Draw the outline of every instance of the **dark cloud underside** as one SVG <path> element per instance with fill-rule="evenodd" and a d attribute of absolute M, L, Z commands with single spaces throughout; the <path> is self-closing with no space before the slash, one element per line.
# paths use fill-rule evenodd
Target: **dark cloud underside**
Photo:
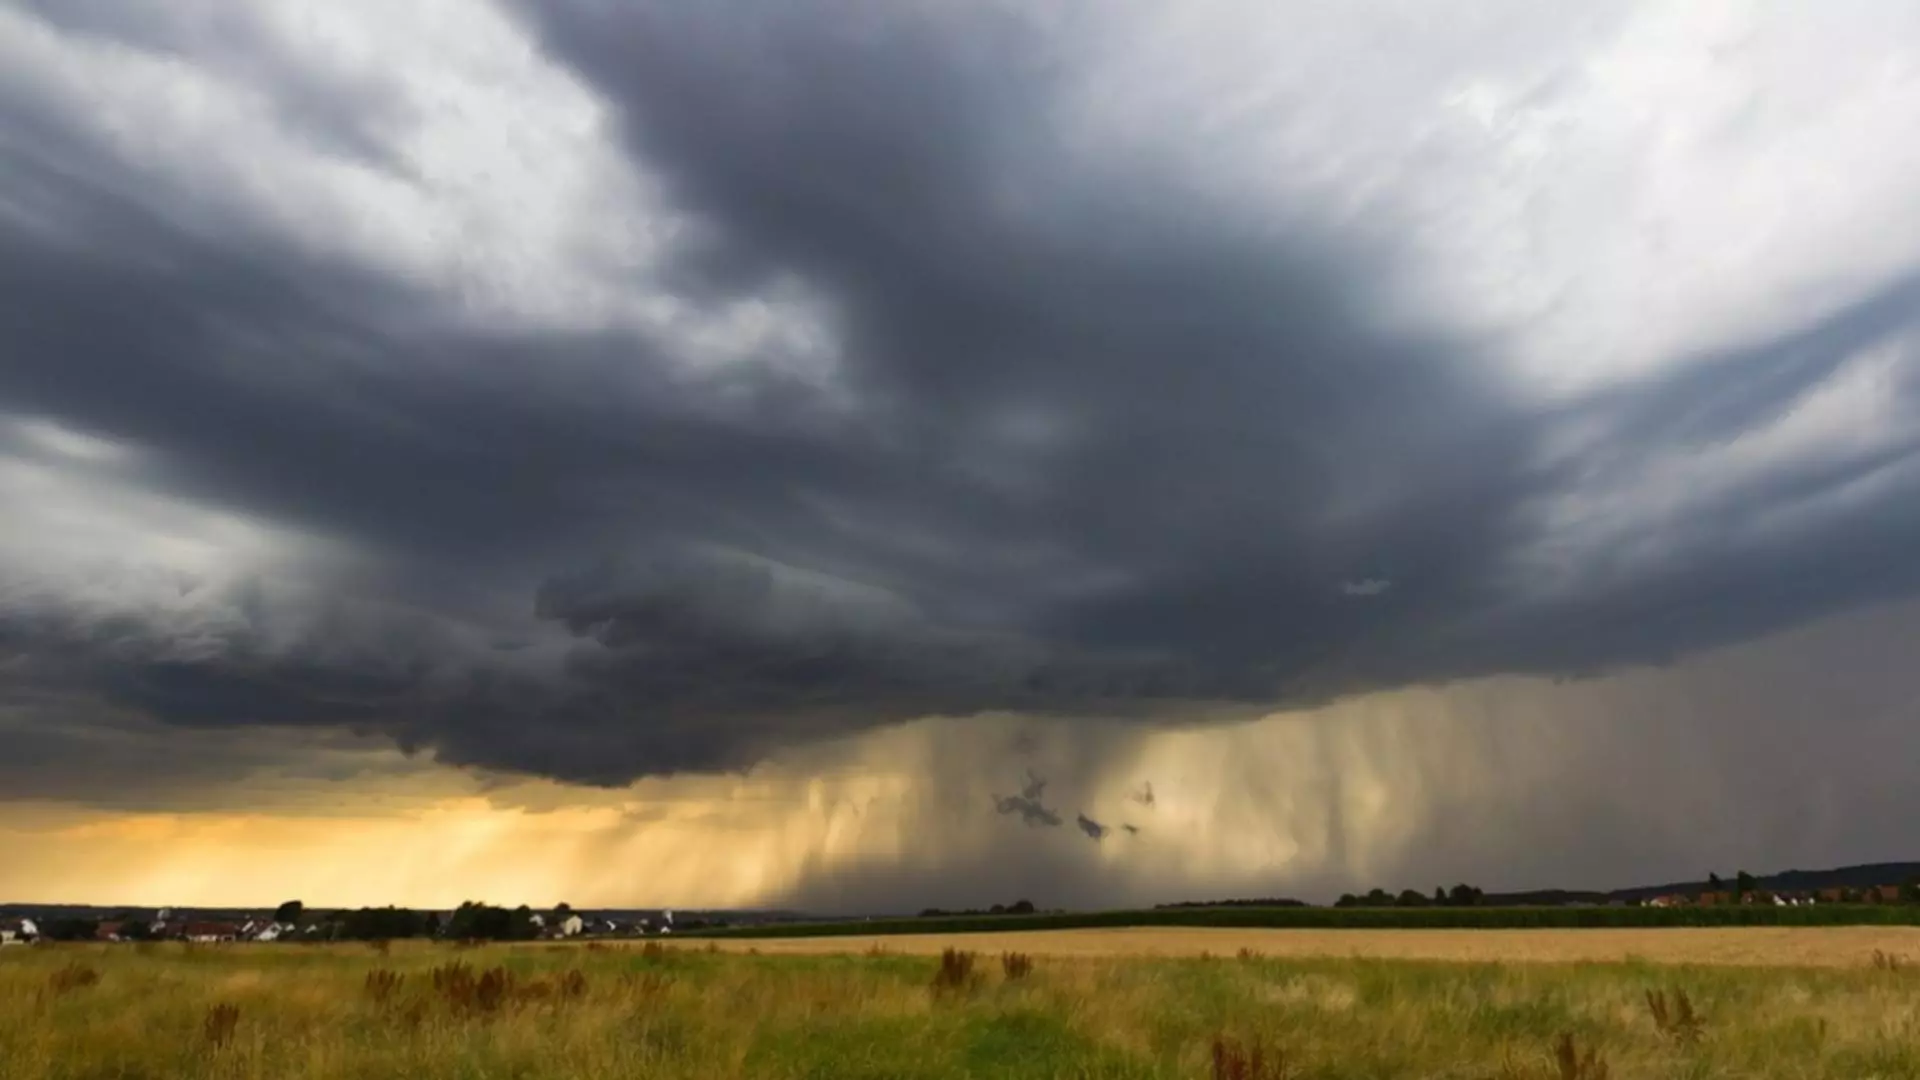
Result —
<path fill-rule="evenodd" d="M 1392 259 L 1375 240 L 1196 199 L 1179 162 L 1148 167 L 1078 148 L 1055 109 L 1066 45 L 1007 11 L 926 5 L 864 17 L 852 33 L 835 5 L 558 3 L 519 10 L 544 50 L 605 100 L 634 169 L 659 180 L 686 227 L 667 279 L 685 298 L 750 298 L 798 280 L 828 315 L 836 362 L 824 380 L 786 362 L 697 370 L 669 334 L 478 329 L 390 273 L 298 251 L 258 230 L 194 228 L 113 154 L 65 130 L 51 98 L 0 106 L 0 185 L 24 215 L 0 215 L 0 398 L 8 408 L 123 441 L 137 456 L 99 469 L 111 480 L 318 537 L 337 558 L 303 570 L 321 596 L 195 584 L 185 623 L 0 592 L 0 661 L 81 721 L 89 698 L 180 726 L 311 725 L 380 733 L 453 762 L 614 784 L 650 772 L 742 766 L 786 743 L 916 716 L 1001 710 L 1183 720 L 1496 672 L 1582 673 L 1755 636 L 1914 586 L 1920 500 L 1884 501 L 1808 533 L 1754 541 L 1742 521 L 1905 461 L 1911 447 L 1801 470 L 1732 493 L 1722 516 L 1681 529 L 1656 570 L 1602 575 L 1542 599 L 1512 573 L 1554 497 L 1699 446 L 1723 444 L 1789 411 L 1859 351 L 1913 332 L 1913 287 L 1904 283 L 1799 333 L 1557 412 L 1524 404 L 1496 379 L 1481 342 L 1389 329 L 1374 311 Z M 378 89 L 290 77 L 274 86 L 291 124 L 322 129 L 347 153 L 382 162 Z M 40 7 L 79 32 L 189 49 L 163 26 L 118 24 L 111 6 Z M 1598 426 L 1610 440 L 1570 465 L 1539 450 L 1566 425 Z M 1059 825 L 1035 792 L 1001 799 L 1001 812 Z"/>

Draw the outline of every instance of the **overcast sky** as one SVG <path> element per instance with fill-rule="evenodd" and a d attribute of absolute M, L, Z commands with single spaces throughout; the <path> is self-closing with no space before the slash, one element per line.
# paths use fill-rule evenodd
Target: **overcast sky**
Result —
<path fill-rule="evenodd" d="M 25 899 L 181 899 L 296 884 L 323 900 L 451 902 L 537 874 L 581 902 L 789 902 L 840 908 L 1012 899 L 1099 905 L 1230 889 L 1323 895 L 1354 884 L 1626 884 L 1651 877 L 1914 856 L 1900 827 L 1920 806 L 1891 764 L 1919 753 L 1920 569 L 1920 6 L 1894 1 L 1534 4 L 839 2 L 5 0 L 0 29 L 0 836 L 49 849 L 0 873 L 0 893 Z M 259 881 L 223 862 L 297 819 L 310 844 Z M 366 876 L 373 837 L 459 857 L 407 878 Z"/>

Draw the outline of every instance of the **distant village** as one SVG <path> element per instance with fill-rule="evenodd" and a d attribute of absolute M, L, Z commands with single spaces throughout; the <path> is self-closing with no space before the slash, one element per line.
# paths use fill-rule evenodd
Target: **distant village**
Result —
<path fill-rule="evenodd" d="M 226 909 L 117 909 L 13 905 L 0 908 L 0 947 L 66 941 L 131 942 L 174 941 L 192 943 L 387 941 L 419 938 L 459 942 L 660 937 L 682 932 L 794 922 L 871 921 L 874 916 L 819 917 L 788 911 L 682 912 L 678 919 L 672 910 L 577 911 L 565 902 L 538 912 L 525 904 L 511 909 L 471 901 L 451 910 L 422 910 L 394 907 L 310 910 L 294 899 L 269 912 Z M 1364 894 L 1343 894 L 1332 908 L 1486 907 L 1497 908 L 1768 905 L 1779 907 L 1874 904 L 1920 905 L 1920 863 L 1879 863 L 1819 871 L 1788 871 L 1762 879 L 1743 872 L 1724 882 L 1716 873 L 1699 883 L 1634 888 L 1607 893 L 1560 890 L 1491 894 L 1465 884 L 1431 891 L 1373 889 Z M 981 910 L 925 909 L 921 918 L 1064 915 L 1022 900 Z M 1163 905 L 1159 908 L 1313 907 L 1296 899 L 1199 900 Z M 1904 884 L 1875 884 L 1891 879 Z"/>
<path fill-rule="evenodd" d="M 288 901 L 273 911 L 249 914 L 170 908 L 119 911 L 104 918 L 54 911 L 0 917 L 0 946 L 31 944 L 40 941 L 146 942 L 179 941 L 194 943 L 371 941 L 422 937 L 455 940 L 530 940 L 593 937 L 655 937 L 673 934 L 677 926 L 673 911 L 606 913 L 578 912 L 563 904 L 542 912 L 525 906 L 509 909 L 471 902 L 451 911 L 418 910 L 392 907 L 309 911 L 298 901 Z M 712 916 L 681 919 L 678 929 L 701 929 L 730 924 Z"/>

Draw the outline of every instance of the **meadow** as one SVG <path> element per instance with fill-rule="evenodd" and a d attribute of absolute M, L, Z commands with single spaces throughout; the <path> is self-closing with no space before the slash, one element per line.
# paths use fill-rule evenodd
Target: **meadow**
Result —
<path fill-rule="evenodd" d="M 1802 953 L 1775 943 L 1750 949 L 1746 963 L 1565 963 L 1546 958 L 1474 963 L 1336 956 L 1274 957 L 1246 943 L 1233 953 L 1153 957 L 986 952 L 964 937 L 940 956 L 869 946 L 866 951 L 773 955 L 774 942 L 654 945 L 62 946 L 0 949 L 0 1075 L 9 1080 L 170 1080 L 174 1078 L 473 1079 L 1096 1077 L 1238 1079 L 1401 1077 L 1578 1080 L 1920 1076 L 1920 971 L 1884 949 L 1858 962 L 1815 967 L 1767 962 Z M 1034 947 L 1061 945 L 1044 937 L 1009 935 Z"/>

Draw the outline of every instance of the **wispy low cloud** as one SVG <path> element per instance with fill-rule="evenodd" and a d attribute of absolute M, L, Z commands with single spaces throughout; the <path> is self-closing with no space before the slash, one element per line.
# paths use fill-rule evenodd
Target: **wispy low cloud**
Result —
<path fill-rule="evenodd" d="M 1082 813 L 1077 816 L 1077 825 L 1082 832 L 1095 841 L 1103 840 L 1111 830 L 1108 826 L 1094 820 Z"/>

